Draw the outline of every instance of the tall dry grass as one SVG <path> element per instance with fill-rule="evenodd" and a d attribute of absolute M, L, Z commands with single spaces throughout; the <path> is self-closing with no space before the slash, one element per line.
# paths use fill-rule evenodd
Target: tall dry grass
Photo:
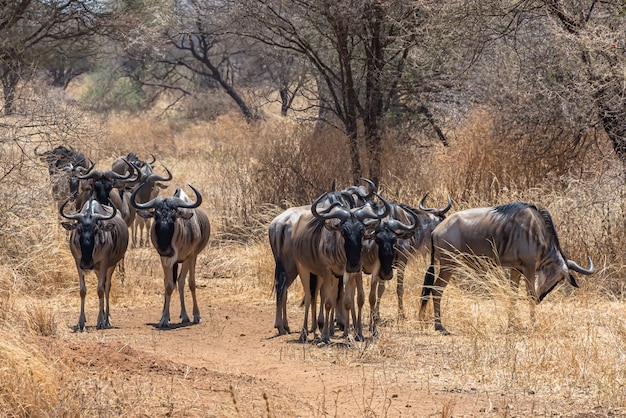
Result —
<path fill-rule="evenodd" d="M 340 364 L 368 364 L 376 368 L 375 386 L 362 385 L 360 394 L 329 394 L 320 404 L 320 412 L 333 413 L 333 402 L 348 402 L 373 415 L 390 415 L 389 404 L 372 404 L 374 394 L 411 381 L 427 391 L 432 384 L 458 391 L 493 393 L 493 416 L 510 416 L 516 408 L 534 407 L 519 413 L 549 413 L 551 399 L 564 400 L 575 411 L 596 404 L 604 411 L 623 411 L 626 406 L 626 309 L 623 302 L 626 274 L 623 182 L 617 164 L 606 149 L 591 150 L 567 166 L 554 167 L 539 156 L 533 159 L 498 134 L 484 113 L 457 128 L 450 148 L 401 143 L 387 137 L 381 193 L 389 199 L 414 205 L 428 192 L 427 205 L 443 207 L 449 194 L 454 202 L 453 211 L 520 200 L 547 207 L 553 215 L 565 254 L 584 265 L 588 255 L 595 261 L 597 274 L 580 280 L 581 290 L 560 286 L 537 308 L 538 324 L 531 326 L 525 298 L 503 285 L 499 269 L 461 270 L 445 292 L 442 308 L 444 325 L 456 335 L 448 339 L 435 334 L 431 325 L 417 322 L 422 278 L 427 266 L 424 258 L 411 259 L 407 268 L 405 288 L 406 322 L 396 322 L 396 301 L 392 282 L 383 297 L 381 315 L 386 321 L 379 338 L 341 350 L 287 348 L 280 355 L 310 361 L 330 358 Z M 273 260 L 265 237 L 270 220 L 288 206 L 308 203 L 337 180 L 337 187 L 347 187 L 351 172 L 345 161 L 345 140 L 336 132 L 312 139 L 307 128 L 278 118 L 249 124 L 233 113 L 209 122 L 172 121 L 120 116 L 107 120 L 93 119 L 94 134 L 69 143 L 106 169 L 116 157 L 132 151 L 145 158 L 154 153 L 157 173 L 167 167 L 175 177 L 163 195 L 192 183 L 201 190 L 212 225 L 211 256 L 202 255 L 197 264 L 202 276 L 221 285 L 219 300 L 245 303 L 257 299 L 272 309 Z M 0 184 L 0 341 L 3 366 L 0 370 L 0 409 L 13 411 L 12 416 L 80 415 L 86 409 L 99 414 L 115 401 L 120 414 L 130 413 L 146 383 L 138 382 L 107 391 L 108 399 L 90 398 L 82 384 L 87 380 L 91 389 L 111 388 L 107 377 L 66 373 L 66 365 L 52 353 L 44 353 L 30 340 L 35 336 L 56 336 L 59 324 L 54 311 L 76 305 L 78 283 L 74 264 L 52 202 L 45 167 L 35 157 L 21 162 L 19 176 Z M 145 307 L 162 289 L 158 259 L 148 248 L 129 252 L 126 263 L 131 272 L 125 287 L 113 286 L 111 303 Z M 293 324 L 301 313 L 297 307 L 302 294 L 296 283 L 288 301 Z M 511 328 L 508 323 L 508 301 L 516 302 L 519 327 Z M 5 142 L 3 159 L 19 154 L 15 143 Z M 442 406 L 442 416 L 454 416 L 454 398 Z M 27 143 L 24 149 L 29 156 L 37 143 Z M 52 146 L 54 141 L 37 140 Z"/>

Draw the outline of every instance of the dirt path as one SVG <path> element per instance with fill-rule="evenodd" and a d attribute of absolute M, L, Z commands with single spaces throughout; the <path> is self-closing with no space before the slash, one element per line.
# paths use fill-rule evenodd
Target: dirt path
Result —
<path fill-rule="evenodd" d="M 337 338 L 337 344 L 321 347 L 311 344 L 298 344 L 296 333 L 278 337 L 272 328 L 274 311 L 271 304 L 211 306 L 204 291 L 199 295 L 203 324 L 159 330 L 154 327 L 160 316 L 160 308 L 129 309 L 112 306 L 112 329 L 96 330 L 90 326 L 85 334 L 70 331 L 77 318 L 77 312 L 62 312 L 62 320 L 67 326 L 61 333 L 60 350 L 70 350 L 67 354 L 75 363 L 95 373 L 111 373 L 135 384 L 142 381 L 147 389 L 135 401 L 145 409 L 150 398 L 154 398 L 155 413 L 176 416 L 410 416 L 420 417 L 460 415 L 471 416 L 500 415 L 488 395 L 474 390 L 449 389 L 430 372 L 414 367 L 415 362 L 379 364 L 360 357 L 367 357 L 368 341 L 348 347 Z M 87 310 L 88 325 L 92 325 L 96 311 Z M 293 327 L 301 318 L 296 309 L 291 316 Z M 172 318 L 178 317 L 178 304 L 172 302 Z M 424 355 L 428 355 L 428 346 L 423 346 Z"/>

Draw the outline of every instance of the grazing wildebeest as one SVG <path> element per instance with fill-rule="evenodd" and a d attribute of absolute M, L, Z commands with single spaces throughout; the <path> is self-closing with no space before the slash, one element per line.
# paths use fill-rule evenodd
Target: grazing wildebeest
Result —
<path fill-rule="evenodd" d="M 307 340 L 308 308 L 311 302 L 310 273 L 316 275 L 319 281 L 321 299 L 323 303 L 320 311 L 323 327 L 321 340 L 326 343 L 330 342 L 331 326 L 331 311 L 335 306 L 338 291 L 337 278 L 342 276 L 344 289 L 343 306 L 346 312 L 353 312 L 354 292 L 358 291 L 357 298 L 358 314 L 354 313 L 352 318 L 355 330 L 355 339 L 363 340 L 361 313 L 365 297 L 362 285 L 362 276 L 361 251 L 363 238 L 367 230 L 373 230 L 379 221 L 387 215 L 389 208 L 388 204 L 381 198 L 384 203 L 383 209 L 377 213 L 369 204 L 355 209 L 347 209 L 338 202 L 321 211 L 317 207 L 326 198 L 327 192 L 316 199 L 311 206 L 311 211 L 299 217 L 293 226 L 292 233 L 292 245 L 293 255 L 305 292 L 305 317 L 300 339 L 303 343 Z M 347 323 L 344 330 L 344 336 L 348 331 Z"/>
<path fill-rule="evenodd" d="M 190 322 L 184 303 L 184 289 L 186 276 L 189 272 L 189 288 L 191 292 L 193 303 L 193 323 L 199 323 L 201 319 L 196 297 L 195 268 L 198 254 L 206 247 L 210 234 L 210 224 L 206 213 L 199 207 L 202 202 L 202 196 L 197 189 L 190 185 L 196 196 L 196 201 L 192 202 L 182 189 L 178 188 L 173 196 L 166 198 L 156 197 L 145 203 L 136 202 L 139 189 L 134 190 L 131 196 L 131 203 L 138 211 L 139 216 L 154 218 L 151 233 L 152 243 L 159 254 L 164 273 L 164 305 L 158 328 L 169 328 L 170 314 L 170 304 L 171 296 L 177 281 L 180 299 L 182 324 Z M 182 266 L 179 277 L 177 270 L 180 262 Z"/>
<path fill-rule="evenodd" d="M 311 212 L 311 204 L 287 209 L 275 217 L 271 222 L 268 229 L 268 237 L 275 261 L 276 314 L 274 327 L 278 330 L 279 336 L 290 332 L 287 315 L 287 293 L 289 288 L 298 275 L 297 267 L 293 255 L 291 239 L 293 224 L 303 215 Z M 375 191 L 374 183 L 367 179 L 361 179 L 369 184 L 370 190 L 366 190 L 361 186 L 353 186 L 341 191 L 336 191 L 334 180 L 329 193 L 320 206 L 327 206 L 336 202 L 340 203 L 347 208 L 352 208 L 358 199 L 364 200 L 370 198 Z M 312 275 L 309 284 L 314 287 L 312 292 L 311 307 L 313 320 L 312 333 L 316 328 L 316 296 L 317 276 Z M 359 195 L 355 198 L 353 194 Z"/>
<path fill-rule="evenodd" d="M 99 312 L 97 322 L 97 329 L 110 328 L 109 312 L 109 296 L 111 284 L 111 278 L 116 265 L 124 256 L 128 243 L 128 229 L 116 208 L 102 205 L 93 197 L 85 202 L 81 212 L 73 214 L 66 214 L 63 209 L 70 200 L 68 199 L 64 202 L 59 210 L 61 216 L 74 222 L 62 222 L 63 227 L 70 232 L 69 245 L 77 267 L 80 283 L 81 308 L 78 323 L 75 330 L 84 331 L 86 320 L 84 310 L 86 291 L 84 275 L 86 270 L 94 270 L 98 279 Z"/>
<path fill-rule="evenodd" d="M 516 291 L 523 274 L 528 295 L 531 301 L 531 314 L 534 321 L 534 307 L 560 282 L 568 280 L 574 287 L 578 286 L 570 270 L 586 275 L 593 274 L 593 263 L 589 257 L 590 269 L 585 269 L 563 255 L 552 218 L 547 209 L 520 202 L 515 202 L 495 207 L 484 207 L 465 210 L 453 214 L 436 227 L 432 234 L 431 262 L 424 279 L 420 312 L 420 318 L 423 319 L 429 296 L 433 295 L 435 329 L 444 334 L 449 334 L 441 324 L 440 303 L 445 287 L 448 283 L 453 272 L 457 255 L 463 255 L 488 257 L 504 268 L 510 269 L 510 283 Z M 435 259 L 440 261 L 439 275 L 435 275 Z"/>

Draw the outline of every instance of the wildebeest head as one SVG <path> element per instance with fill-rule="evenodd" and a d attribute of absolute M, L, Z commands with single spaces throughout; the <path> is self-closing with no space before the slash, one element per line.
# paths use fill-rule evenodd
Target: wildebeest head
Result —
<path fill-rule="evenodd" d="M 367 234 L 366 239 L 374 239 L 378 249 L 378 257 L 380 264 L 379 278 L 383 280 L 391 280 L 393 277 L 393 262 L 396 256 L 396 247 L 397 241 L 410 238 L 419 225 L 417 214 L 409 209 L 405 209 L 411 219 L 410 224 L 406 224 L 396 219 L 384 219 L 376 226 L 375 230 Z"/>
<path fill-rule="evenodd" d="M 546 228 L 547 241 L 550 243 L 544 256 L 540 261 L 534 283 L 534 288 L 530 290 L 537 302 L 541 302 L 560 282 L 567 280 L 573 286 L 577 288 L 579 287 L 570 269 L 584 275 L 591 275 L 594 271 L 594 267 L 591 258 L 589 258 L 590 267 L 585 269 L 563 255 L 551 215 L 546 209 L 537 209 L 533 206 L 529 206 L 539 213 Z"/>
<path fill-rule="evenodd" d="M 124 159 L 129 168 L 129 172 L 125 175 L 122 175 L 110 170 L 105 171 L 91 170 L 87 173 L 76 177 L 80 180 L 91 180 L 86 186 L 86 191 L 91 193 L 101 204 L 110 204 L 109 199 L 110 193 L 114 187 L 120 187 L 127 183 L 135 182 L 137 178 L 133 176 L 135 170 L 133 166 Z"/>
<path fill-rule="evenodd" d="M 186 211 L 181 209 L 193 209 L 199 207 L 202 202 L 202 197 L 199 191 L 191 185 L 189 185 L 196 195 L 196 202 L 191 202 L 185 193 L 180 188 L 176 190 L 173 196 L 166 198 L 156 197 L 145 203 L 140 203 L 136 200 L 139 189 L 136 189 L 132 192 L 130 200 L 132 205 L 139 210 L 138 214 L 145 218 L 154 218 L 154 239 L 156 242 L 156 248 L 159 254 L 164 257 L 170 257 L 175 254 L 175 250 L 173 246 L 173 241 L 176 223 L 176 219 L 190 219 L 193 215 L 193 211 Z"/>
<path fill-rule="evenodd" d="M 89 270 L 94 268 L 93 254 L 96 243 L 98 239 L 102 240 L 101 233 L 109 231 L 115 227 L 113 223 L 102 222 L 114 218 L 118 210 L 114 206 L 111 214 L 102 213 L 105 211 L 95 198 L 90 198 L 84 205 L 82 210 L 78 213 L 69 215 L 64 213 L 64 208 L 71 199 L 67 199 L 59 209 L 61 216 L 76 222 L 62 222 L 62 226 L 69 231 L 74 231 L 72 235 L 77 234 L 81 255 L 79 264 L 81 269 Z"/>
<path fill-rule="evenodd" d="M 373 230 L 381 219 L 387 216 L 390 208 L 388 203 L 381 197 L 377 195 L 384 203 L 383 208 L 377 212 L 369 205 L 365 205 L 361 207 L 351 210 L 344 207 L 338 202 L 334 203 L 328 208 L 320 212 L 317 208 L 318 204 L 326 198 L 327 193 L 324 193 L 313 202 L 311 210 L 315 218 L 324 221 L 324 226 L 330 230 L 338 231 L 343 239 L 346 262 L 345 270 L 349 273 L 353 273 L 360 272 L 362 268 L 361 263 L 361 257 L 362 241 L 367 230 Z M 339 219 L 339 224 L 326 221 Z M 376 222 L 366 222 L 370 219 Z"/>

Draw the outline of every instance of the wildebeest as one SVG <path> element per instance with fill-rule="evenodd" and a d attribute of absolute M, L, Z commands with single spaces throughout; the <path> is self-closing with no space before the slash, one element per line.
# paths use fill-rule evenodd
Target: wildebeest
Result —
<path fill-rule="evenodd" d="M 311 211 L 298 218 L 292 228 L 292 243 L 293 255 L 305 292 L 305 316 L 300 341 L 307 341 L 308 307 L 311 301 L 310 274 L 315 274 L 320 282 L 320 292 L 323 310 L 320 306 L 320 315 L 323 319 L 322 342 L 329 343 L 331 331 L 331 311 L 335 306 L 338 288 L 337 277 L 343 277 L 344 294 L 343 305 L 346 312 L 352 312 L 355 289 L 357 293 L 357 312 L 353 316 L 356 340 L 363 340 L 361 314 L 365 297 L 362 287 L 362 274 L 361 253 L 363 237 L 368 229 L 372 230 L 380 220 L 387 215 L 389 208 L 385 200 L 383 209 L 377 212 L 369 204 L 355 209 L 347 209 L 337 202 L 322 211 L 317 207 L 326 197 L 326 193 L 316 199 L 311 206 Z M 344 334 L 348 332 L 347 323 Z"/>
<path fill-rule="evenodd" d="M 34 153 L 44 162 L 47 164 L 52 188 L 52 194 L 59 208 L 65 200 L 69 198 L 76 199 L 79 191 L 79 181 L 78 176 L 88 171 L 94 164 L 82 153 L 63 146 L 57 146 L 56 148 L 40 153 L 35 149 Z"/>
<path fill-rule="evenodd" d="M 425 256 L 430 250 L 431 234 L 435 227 L 444 220 L 452 205 L 450 197 L 448 196 L 447 206 L 441 209 L 433 208 L 427 208 L 423 206 L 428 194 L 427 192 L 421 199 L 417 209 L 404 204 L 400 204 L 390 203 L 391 209 L 388 218 L 396 219 L 402 222 L 408 222 L 407 211 L 417 216 L 417 227 L 411 236 L 407 238 L 399 239 L 397 245 L 398 249 L 395 253 L 394 267 L 396 268 L 397 277 L 396 290 L 398 306 L 398 319 L 404 319 L 403 299 L 404 291 L 404 273 L 409 259 L 409 255 L 418 256 L 416 255 Z M 378 317 L 378 305 L 383 293 L 385 289 L 385 281 L 378 281 L 376 284 L 372 283 L 369 296 L 370 306 L 374 312 L 375 317 Z"/>
<path fill-rule="evenodd" d="M 294 260 L 291 238 L 293 226 L 301 216 L 311 212 L 311 204 L 287 209 L 272 220 L 268 229 L 268 237 L 275 261 L 275 274 L 274 278 L 276 297 L 276 313 L 274 326 L 280 335 L 290 332 L 286 310 L 287 294 L 289 288 L 298 275 L 297 267 Z M 331 184 L 331 189 L 320 204 L 323 208 L 336 202 L 347 208 L 354 207 L 359 199 L 363 201 L 369 198 L 376 190 L 374 185 L 369 179 L 361 179 L 369 184 L 369 191 L 361 186 L 353 186 L 341 191 L 335 190 L 335 181 Z M 311 307 L 313 319 L 313 333 L 316 326 L 315 314 L 316 310 L 316 292 L 314 288 L 311 292 Z M 312 275 L 312 281 L 308 282 L 315 288 L 317 276 Z"/>
<path fill-rule="evenodd" d="M 151 240 L 160 257 L 164 273 L 164 305 L 158 328 L 169 328 L 170 314 L 170 304 L 171 296 L 177 281 L 180 299 L 182 324 L 190 322 L 184 303 L 184 289 L 186 276 L 189 272 L 189 288 L 191 292 L 193 303 L 193 323 L 199 323 L 201 319 L 196 297 L 195 268 L 198 254 L 206 247 L 210 234 L 210 224 L 206 213 L 199 207 L 202 202 L 202 197 L 199 191 L 193 186 L 189 185 L 196 195 L 196 201 L 192 202 L 182 189 L 178 188 L 172 197 L 165 198 L 157 197 L 145 203 L 137 202 L 138 188 L 131 195 L 131 203 L 138 211 L 139 216 L 155 218 L 151 230 Z M 182 263 L 180 274 L 178 275 L 178 263 Z"/>
<path fill-rule="evenodd" d="M 82 207 L 85 201 L 94 196 L 102 205 L 114 205 L 120 213 L 129 228 L 132 224 L 135 214 L 131 207 L 129 196 L 124 194 L 124 187 L 128 184 L 134 184 L 137 180 L 139 174 L 135 175 L 135 170 L 133 166 L 127 162 L 129 169 L 127 173 L 123 175 L 110 170 L 103 171 L 90 169 L 88 173 L 78 176 L 78 179 L 84 180 L 77 202 L 77 207 Z"/>
<path fill-rule="evenodd" d="M 102 205 L 93 197 L 86 201 L 81 211 L 74 214 L 65 214 L 64 209 L 69 199 L 64 202 L 59 210 L 61 216 L 74 222 L 61 222 L 64 228 L 71 231 L 69 245 L 77 267 L 80 283 L 81 308 L 78 323 L 75 329 L 79 331 L 84 331 L 86 320 L 84 310 L 86 291 L 84 275 L 86 270 L 94 270 L 98 279 L 99 312 L 97 322 L 97 329 L 110 328 L 109 312 L 109 296 L 112 275 L 117 263 L 122 260 L 128 245 L 128 229 L 116 208 Z"/>
<path fill-rule="evenodd" d="M 173 177 L 170 171 L 165 166 L 164 168 L 167 173 L 167 177 L 155 174 L 150 163 L 145 162 L 141 165 L 132 164 L 138 174 L 138 182 L 131 190 L 137 189 L 136 200 L 140 203 L 144 203 L 153 199 L 159 194 L 160 189 L 168 187 L 160 182 L 171 181 Z M 149 245 L 150 233 L 150 218 L 145 218 L 137 216 L 132 226 L 132 248 L 136 247 L 138 241 L 140 246 Z M 139 241 L 137 238 L 137 232 L 139 229 Z M 145 240 L 144 237 L 144 229 L 145 231 Z"/>
<path fill-rule="evenodd" d="M 379 223 L 376 228 L 365 236 L 361 255 L 364 274 L 371 274 L 371 283 L 369 299 L 370 305 L 370 323 L 371 331 L 375 334 L 378 315 L 379 301 L 384 289 L 384 282 L 393 279 L 394 260 L 398 258 L 397 249 L 398 241 L 409 239 L 420 225 L 418 219 L 418 215 L 410 209 L 405 208 L 411 223 L 406 224 L 401 220 L 388 216 Z"/>
<path fill-rule="evenodd" d="M 504 268 L 510 269 L 510 282 L 514 289 L 518 288 L 520 278 L 523 274 L 528 295 L 532 303 L 531 314 L 534 319 L 534 305 L 542 301 L 549 292 L 558 284 L 567 279 L 574 288 L 578 286 L 570 270 L 586 275 L 593 274 L 593 263 L 589 257 L 590 269 L 585 269 L 563 255 L 552 218 L 547 209 L 537 207 L 527 203 L 516 202 L 498 206 L 469 209 L 453 214 L 436 227 L 432 234 L 432 243 L 431 262 L 424 279 L 420 312 L 420 318 L 423 319 L 429 296 L 433 296 L 435 329 L 445 334 L 449 334 L 441 324 L 440 303 L 445 287 L 448 283 L 453 272 L 457 255 L 464 255 L 488 257 Z M 439 260 L 440 268 L 439 275 L 435 275 L 435 260 Z"/>

